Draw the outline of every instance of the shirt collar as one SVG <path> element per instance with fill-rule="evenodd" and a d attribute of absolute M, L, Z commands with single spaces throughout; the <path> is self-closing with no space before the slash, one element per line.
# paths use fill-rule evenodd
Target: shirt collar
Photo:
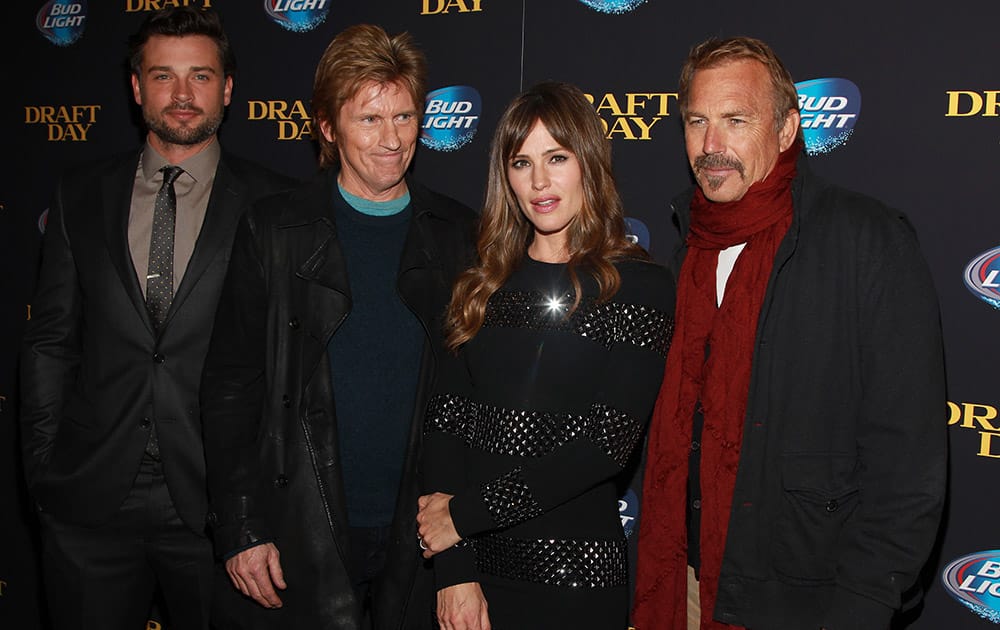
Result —
<path fill-rule="evenodd" d="M 195 182 L 208 182 L 214 176 L 221 154 L 221 148 L 218 141 L 214 140 L 199 152 L 178 164 Z M 141 158 L 141 166 L 144 178 L 148 181 L 153 179 L 161 168 L 171 164 L 152 147 L 147 141 L 144 147 Z"/>

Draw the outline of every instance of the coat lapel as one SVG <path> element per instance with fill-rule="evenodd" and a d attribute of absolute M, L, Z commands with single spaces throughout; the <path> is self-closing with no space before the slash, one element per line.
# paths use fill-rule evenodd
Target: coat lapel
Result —
<path fill-rule="evenodd" d="M 128 226 L 131 198 L 139 154 L 137 153 L 121 161 L 101 179 L 99 205 L 103 210 L 105 238 L 111 261 L 130 300 L 149 332 L 153 334 L 153 328 L 132 259 L 128 242 Z"/>
<path fill-rule="evenodd" d="M 219 160 L 204 220 L 193 251 L 180 284 L 172 300 L 165 324 L 167 326 L 174 315 L 181 307 L 213 260 L 231 245 L 231 241 L 243 206 L 246 202 L 246 186 L 227 167 L 224 154 Z"/>

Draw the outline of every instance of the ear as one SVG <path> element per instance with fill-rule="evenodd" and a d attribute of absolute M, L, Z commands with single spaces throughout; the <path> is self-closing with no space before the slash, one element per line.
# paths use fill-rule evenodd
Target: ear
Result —
<path fill-rule="evenodd" d="M 139 79 L 136 74 L 132 73 L 130 76 L 133 93 L 133 97 L 136 103 L 141 106 L 142 104 L 142 100 L 140 88 Z"/>
<path fill-rule="evenodd" d="M 779 146 L 781 152 L 787 150 L 792 144 L 797 136 L 800 125 L 800 115 L 798 111 L 790 109 L 785 118 L 782 128 L 779 133 Z"/>
<path fill-rule="evenodd" d="M 335 144 L 336 143 L 334 130 L 333 127 L 328 120 L 322 119 L 318 121 L 320 130 L 324 137 L 327 141 Z"/>
<path fill-rule="evenodd" d="M 225 79 L 224 90 L 224 106 L 228 106 L 230 104 L 232 91 L 233 87 L 233 77 L 228 75 Z"/>

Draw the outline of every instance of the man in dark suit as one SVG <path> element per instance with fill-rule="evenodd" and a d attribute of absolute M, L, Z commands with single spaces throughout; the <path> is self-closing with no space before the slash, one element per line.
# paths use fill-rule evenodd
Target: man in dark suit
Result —
<path fill-rule="evenodd" d="M 26 476 L 39 511 L 43 542 L 43 569 L 54 625 L 59 628 L 134 629 L 145 626 L 156 586 L 161 587 L 174 628 L 207 628 L 212 564 L 211 544 L 204 533 L 207 505 L 198 397 L 201 372 L 237 221 L 250 201 L 291 184 L 286 178 L 222 151 L 216 135 L 232 93 L 235 61 L 217 14 L 179 8 L 151 14 L 129 41 L 131 83 L 149 132 L 141 149 L 69 172 L 60 181 L 51 204 L 39 281 L 22 347 L 22 417 Z"/>

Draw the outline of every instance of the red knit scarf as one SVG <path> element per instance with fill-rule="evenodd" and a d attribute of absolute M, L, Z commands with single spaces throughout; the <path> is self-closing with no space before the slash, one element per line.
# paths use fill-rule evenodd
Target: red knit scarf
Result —
<path fill-rule="evenodd" d="M 691 207 L 692 226 L 686 240 L 688 250 L 679 275 L 675 330 L 664 377 L 651 422 L 640 522 L 636 594 L 633 621 L 637 630 L 678 630 L 686 628 L 686 583 L 687 549 L 685 506 L 693 417 L 697 403 L 702 405 L 704 420 L 701 448 L 700 598 L 703 629 L 733 628 L 712 620 L 742 438 L 757 323 L 777 249 L 792 220 L 791 184 L 802 142 L 797 141 L 782 154 L 766 179 L 751 186 L 740 201 L 713 204 L 697 189 Z M 746 242 L 729 278 L 722 306 L 717 309 L 716 274 L 719 250 Z M 706 343 L 710 349 L 706 361 Z"/>

